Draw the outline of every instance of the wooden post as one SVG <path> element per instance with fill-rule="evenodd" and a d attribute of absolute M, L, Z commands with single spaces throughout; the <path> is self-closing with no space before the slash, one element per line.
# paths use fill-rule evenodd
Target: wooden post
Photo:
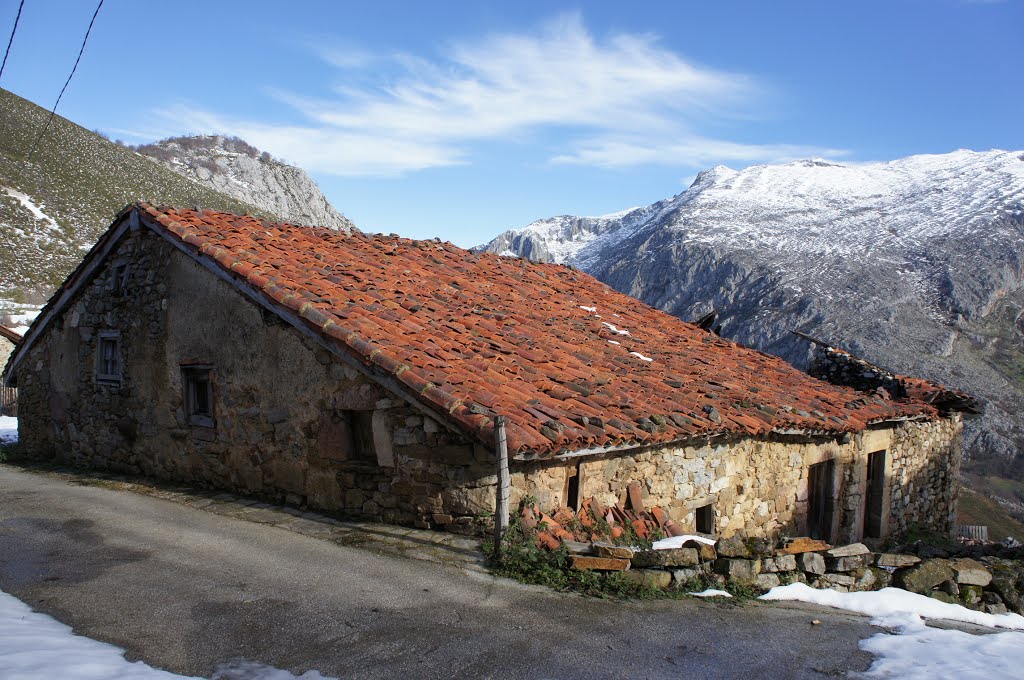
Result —
<path fill-rule="evenodd" d="M 505 425 L 505 417 L 498 415 L 495 419 L 495 430 L 498 479 L 496 493 L 494 547 L 494 559 L 500 558 L 502 541 L 509 524 L 510 483 Z"/>

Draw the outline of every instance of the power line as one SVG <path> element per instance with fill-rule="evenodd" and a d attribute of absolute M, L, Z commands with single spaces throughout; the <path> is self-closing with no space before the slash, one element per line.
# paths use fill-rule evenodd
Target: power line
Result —
<path fill-rule="evenodd" d="M 25 0 L 20 1 L 16 17 L 5 53 L 2 64 L 0 64 L 0 75 L 1 77 L 10 52 L 13 41 L 21 15 Z"/>
<path fill-rule="evenodd" d="M 49 125 L 54 117 L 56 109 L 64 93 L 74 76 L 82 56 L 95 21 L 104 0 L 100 0 L 91 19 L 85 35 L 79 52 L 73 67 L 64 85 L 61 90 L 48 118 L 46 123 L 36 138 L 28 155 L 28 161 L 31 161 L 35 150 L 36 146 L 47 130 Z"/>

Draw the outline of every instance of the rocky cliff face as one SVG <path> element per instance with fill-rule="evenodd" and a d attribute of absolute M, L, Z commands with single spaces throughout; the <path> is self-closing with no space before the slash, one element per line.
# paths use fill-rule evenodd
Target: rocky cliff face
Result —
<path fill-rule="evenodd" d="M 911 157 L 887 163 L 842 164 L 813 160 L 732 170 L 721 166 L 701 173 L 687 191 L 659 203 L 599 218 L 555 217 L 504 233 L 482 248 L 495 252 L 575 265 L 618 289 L 688 320 L 717 308 L 722 314 L 722 334 L 807 367 L 811 348 L 788 332 L 794 328 L 830 341 L 896 372 L 931 378 L 976 394 L 988 402 L 985 416 L 968 422 L 965 437 L 968 456 L 998 461 L 1002 472 L 1024 471 L 1024 152 L 956 152 L 944 155 Z"/>
<path fill-rule="evenodd" d="M 339 230 L 350 231 L 354 225 L 333 207 L 314 181 L 300 168 L 285 164 L 237 138 L 218 136 L 173 137 L 153 144 L 139 146 L 136 150 L 178 173 L 214 190 L 263 209 L 295 224 L 323 226 Z"/>

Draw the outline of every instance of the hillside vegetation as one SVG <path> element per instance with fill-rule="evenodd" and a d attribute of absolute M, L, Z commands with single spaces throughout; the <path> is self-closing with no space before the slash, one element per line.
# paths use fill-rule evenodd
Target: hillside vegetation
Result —
<path fill-rule="evenodd" d="M 279 217 L 194 182 L 125 147 L 113 143 L 59 116 L 55 116 L 45 134 L 35 144 L 50 112 L 0 88 L 0 313 L 20 303 L 38 304 L 48 298 L 124 206 L 135 201 L 209 208 L 243 214 L 259 214 L 275 220 Z"/>

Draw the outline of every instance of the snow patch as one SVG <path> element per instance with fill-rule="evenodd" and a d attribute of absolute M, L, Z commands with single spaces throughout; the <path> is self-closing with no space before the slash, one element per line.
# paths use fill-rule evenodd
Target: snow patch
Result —
<path fill-rule="evenodd" d="M 860 642 L 860 648 L 878 657 L 863 678 L 898 678 L 902 680 L 933 680 L 937 678 L 956 678 L 960 680 L 984 680 L 1019 677 L 1024 664 L 1024 633 L 1004 632 L 995 634 L 975 635 L 957 630 L 948 630 L 929 627 L 916 615 L 908 614 L 901 618 L 894 615 L 881 622 L 896 634 L 881 633 Z"/>
<path fill-rule="evenodd" d="M 647 362 L 653 362 L 653 358 L 648 357 L 640 353 L 641 352 L 631 351 L 630 355 L 640 359 Z"/>
<path fill-rule="evenodd" d="M 609 329 L 612 332 L 621 335 L 629 336 L 630 334 L 629 330 L 619 329 L 614 325 L 607 322 L 602 322 L 602 325 Z"/>
<path fill-rule="evenodd" d="M 963 680 L 1018 677 L 1024 665 L 1024 633 L 1014 632 L 975 635 L 961 631 L 931 628 L 924 623 L 922 617 L 965 622 L 985 626 L 1024 630 L 1024 617 L 1016 614 L 991 615 L 894 588 L 871 592 L 841 593 L 830 590 L 815 590 L 803 584 L 798 583 L 774 588 L 759 599 L 774 601 L 796 600 L 854 611 L 874 616 L 872 623 L 892 631 L 878 634 L 860 642 L 860 648 L 878 656 L 863 678 L 899 678 L 903 680 L 931 680 L 935 678 L 957 678 Z"/>
<path fill-rule="evenodd" d="M 690 592 L 689 595 L 697 597 L 719 597 L 730 598 L 733 596 L 726 591 L 717 589 L 707 589 L 700 592 Z"/>
<path fill-rule="evenodd" d="M 686 542 L 696 542 L 712 546 L 716 544 L 716 540 L 697 535 L 681 535 L 658 540 L 652 544 L 653 550 L 664 550 L 681 548 Z"/>
<path fill-rule="evenodd" d="M 995 615 L 976 611 L 897 588 L 885 588 L 878 591 L 843 593 L 828 589 L 816 590 L 800 582 L 774 588 L 759 598 L 763 600 L 774 601 L 795 600 L 854 611 L 877 617 L 912 614 L 922 617 L 964 622 L 984 626 L 1024 630 L 1024 617 L 1014 613 Z"/>
<path fill-rule="evenodd" d="M 55 220 L 44 212 L 28 195 L 9 187 L 3 187 L 4 191 L 11 197 L 19 201 L 23 207 L 31 213 L 36 220 L 43 220 L 53 229 L 60 229 Z"/>
<path fill-rule="evenodd" d="M 592 307 L 588 306 L 580 305 L 580 309 L 582 309 L 585 311 L 592 313 L 596 313 L 597 309 L 596 307 Z"/>
<path fill-rule="evenodd" d="M 182 676 L 154 668 L 140 661 L 130 662 L 124 658 L 124 650 L 112 645 L 74 634 L 71 628 L 46 615 L 34 611 L 15 597 L 0 591 L 0 677 L 11 680 L 53 678 L 64 680 L 200 680 L 189 676 Z M 235 660 L 217 666 L 211 680 L 337 680 L 322 675 L 317 671 L 309 671 L 298 677 L 287 671 L 244 660 Z"/>
<path fill-rule="evenodd" d="M 35 612 L 19 600 L 8 594 L 0 592 L 0 676 L 7 678 L 60 678 L 64 680 L 178 680 L 184 677 L 153 668 L 140 661 L 130 662 L 125 659 L 123 649 L 74 634 L 71 628 L 43 614 Z"/>

